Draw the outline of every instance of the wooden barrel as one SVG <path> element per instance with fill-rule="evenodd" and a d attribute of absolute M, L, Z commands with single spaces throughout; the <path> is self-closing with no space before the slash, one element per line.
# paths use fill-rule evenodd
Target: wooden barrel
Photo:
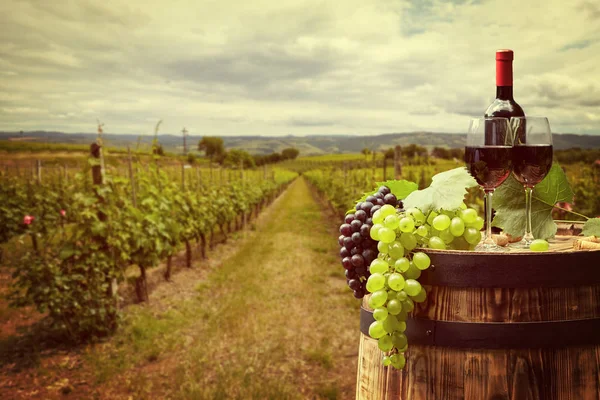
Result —
<path fill-rule="evenodd" d="M 381 365 L 381 354 L 376 341 L 368 336 L 368 327 L 373 320 L 371 311 L 363 301 L 357 383 L 357 399 L 448 400 L 460 399 L 475 400 L 533 399 L 572 400 L 600 400 L 600 251 L 572 251 L 573 237 L 558 237 L 548 253 L 521 252 L 487 253 L 427 250 L 433 265 L 419 279 L 426 287 L 428 295 L 424 303 L 418 304 L 407 323 L 408 346 L 406 367 L 401 372 Z"/>

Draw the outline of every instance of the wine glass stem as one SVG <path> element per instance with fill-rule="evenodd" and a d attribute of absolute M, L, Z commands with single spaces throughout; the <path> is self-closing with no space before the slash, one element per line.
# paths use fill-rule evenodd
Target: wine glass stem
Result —
<path fill-rule="evenodd" d="M 523 240 L 529 243 L 529 242 L 533 241 L 534 238 L 532 234 L 531 212 L 532 192 L 532 188 L 527 186 L 525 187 L 526 209 L 526 229 Z"/>
<path fill-rule="evenodd" d="M 485 244 L 494 244 L 492 237 L 491 225 L 492 217 L 492 200 L 493 190 L 486 191 L 485 190 L 486 203 L 485 201 L 486 212 L 486 233 L 484 241 Z"/>

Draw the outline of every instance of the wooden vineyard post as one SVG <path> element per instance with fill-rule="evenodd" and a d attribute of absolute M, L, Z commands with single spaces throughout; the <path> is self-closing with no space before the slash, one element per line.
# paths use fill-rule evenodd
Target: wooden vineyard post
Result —
<path fill-rule="evenodd" d="M 92 178 L 94 187 L 98 187 L 104 184 L 104 170 L 102 160 L 102 149 L 100 144 L 96 143 L 91 143 L 90 149 L 91 157 L 96 159 L 99 161 L 92 166 Z M 118 283 L 116 278 L 112 278 L 108 286 L 107 295 L 114 298 L 115 304 L 117 309 L 119 308 L 118 287 Z M 101 245 L 99 251 L 103 251 L 108 252 L 109 250 L 108 246 L 105 240 L 101 238 L 95 238 Z M 107 216 L 102 211 L 98 211 L 98 216 L 99 220 L 104 222 L 107 220 Z M 103 198 L 97 194 L 99 201 L 103 202 Z"/>
<path fill-rule="evenodd" d="M 383 161 L 383 179 L 381 179 L 385 182 L 387 178 L 387 158 L 384 152 Z"/>
<path fill-rule="evenodd" d="M 36 179 L 38 184 L 41 184 L 42 182 L 42 165 L 41 160 L 36 160 Z"/>
<path fill-rule="evenodd" d="M 402 173 L 401 146 L 397 145 L 394 150 L 394 176 L 396 180 L 400 179 L 402 175 Z"/>
<path fill-rule="evenodd" d="M 133 170 L 132 162 L 132 158 L 130 148 L 128 145 L 128 163 L 129 177 L 131 186 L 132 194 L 132 202 L 134 207 L 137 207 L 136 190 L 135 178 Z"/>
<path fill-rule="evenodd" d="M 201 187 L 201 174 L 200 167 L 198 166 L 196 166 L 196 170 L 197 184 L 197 189 L 199 190 Z"/>
<path fill-rule="evenodd" d="M 185 165 L 183 162 L 181 165 L 181 175 L 182 189 L 185 190 Z"/>

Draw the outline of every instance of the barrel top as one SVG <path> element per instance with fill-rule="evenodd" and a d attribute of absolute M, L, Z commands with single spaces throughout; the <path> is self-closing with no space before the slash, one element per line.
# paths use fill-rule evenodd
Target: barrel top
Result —
<path fill-rule="evenodd" d="M 573 250 L 573 243 L 578 238 L 571 236 L 558 236 L 550 242 L 550 250 L 546 252 L 536 252 L 511 248 L 504 253 L 466 251 L 422 249 L 430 256 L 432 267 L 424 272 L 419 280 L 423 284 L 442 286 L 470 287 L 505 288 L 566 287 L 590 285 L 600 285 L 600 250 Z"/>

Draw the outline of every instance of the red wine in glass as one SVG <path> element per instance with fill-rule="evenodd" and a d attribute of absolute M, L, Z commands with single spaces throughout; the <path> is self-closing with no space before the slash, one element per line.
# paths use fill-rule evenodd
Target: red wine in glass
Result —
<path fill-rule="evenodd" d="M 514 176 L 519 182 L 525 186 L 532 187 L 541 182 L 548 173 L 552 165 L 553 151 L 552 145 L 546 144 L 516 144 L 513 148 L 513 169 Z"/>
<path fill-rule="evenodd" d="M 467 146 L 465 149 L 465 160 L 468 170 L 478 183 L 484 190 L 491 190 L 496 188 L 508 178 L 512 169 L 512 159 L 513 155 L 511 146 Z"/>

